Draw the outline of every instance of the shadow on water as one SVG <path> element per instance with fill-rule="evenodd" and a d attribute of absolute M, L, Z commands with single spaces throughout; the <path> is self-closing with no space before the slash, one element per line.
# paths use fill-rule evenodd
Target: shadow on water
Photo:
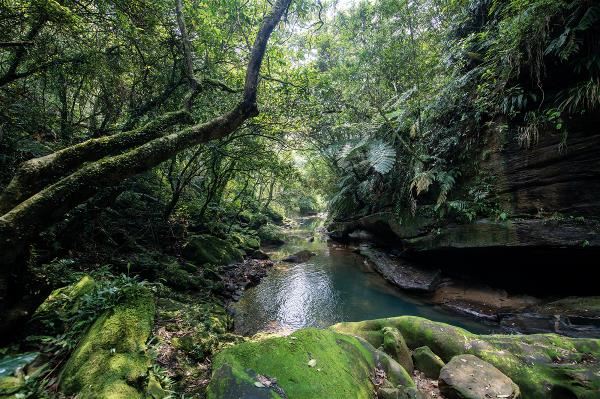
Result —
<path fill-rule="evenodd" d="M 404 294 L 370 269 L 362 257 L 346 247 L 327 241 L 325 236 L 317 232 L 323 219 L 312 217 L 300 219 L 298 228 L 289 229 L 286 245 L 269 252 L 274 261 L 281 259 L 300 250 L 307 249 L 317 254 L 307 262 L 298 264 L 278 262 L 260 284 L 246 291 L 240 301 L 234 305 L 236 332 L 244 334 L 253 334 L 261 331 L 292 330 L 310 326 L 324 327 L 343 321 L 355 321 L 404 315 L 415 315 L 459 326 L 476 333 L 493 333 L 497 328 L 425 303 Z"/>

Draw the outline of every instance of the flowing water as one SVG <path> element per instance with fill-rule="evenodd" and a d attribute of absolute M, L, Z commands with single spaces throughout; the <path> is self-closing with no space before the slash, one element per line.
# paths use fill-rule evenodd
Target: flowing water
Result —
<path fill-rule="evenodd" d="M 493 333 L 493 327 L 474 320 L 425 303 L 402 293 L 370 268 L 362 256 L 343 246 L 327 241 L 325 236 L 314 231 L 322 224 L 322 219 L 314 217 L 299 219 L 299 226 L 288 231 L 286 245 L 269 252 L 275 262 L 304 248 L 317 254 L 305 263 L 293 264 L 278 262 L 258 286 L 248 289 L 234 306 L 236 332 L 244 334 L 253 334 L 261 331 L 292 330 L 310 326 L 324 327 L 343 321 L 356 321 L 404 315 L 414 315 L 459 326 L 475 333 Z M 311 243 L 309 237 L 315 237 Z"/>

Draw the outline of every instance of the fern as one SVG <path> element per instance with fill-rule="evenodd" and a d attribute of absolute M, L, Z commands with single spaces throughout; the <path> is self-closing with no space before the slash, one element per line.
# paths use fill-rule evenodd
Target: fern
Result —
<path fill-rule="evenodd" d="M 391 171 L 395 163 L 396 159 L 396 152 L 394 148 L 388 144 L 382 141 L 378 140 L 371 144 L 368 152 L 367 159 L 373 169 L 377 172 L 381 174 L 385 174 Z"/>
<path fill-rule="evenodd" d="M 453 187 L 455 183 L 455 178 L 452 172 L 440 172 L 436 174 L 436 180 L 440 185 L 440 192 L 437 199 L 436 204 L 436 210 L 446 202 L 449 193 Z"/>

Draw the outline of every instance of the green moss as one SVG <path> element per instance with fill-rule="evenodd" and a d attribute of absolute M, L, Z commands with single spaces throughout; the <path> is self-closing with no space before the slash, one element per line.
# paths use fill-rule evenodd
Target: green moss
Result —
<path fill-rule="evenodd" d="M 520 388 L 525 398 L 535 399 L 558 398 L 562 397 L 593 398 L 600 397 L 600 339 L 578 339 L 559 336 L 554 334 L 516 335 L 475 335 L 463 329 L 411 316 L 400 317 L 352 323 L 341 323 L 331 327 L 336 331 L 363 337 L 374 345 L 380 344 L 383 339 L 383 327 L 396 327 L 405 339 L 408 346 L 413 349 L 420 346 L 427 346 L 447 363 L 453 356 L 461 354 L 472 354 L 490 363 L 512 379 Z"/>
<path fill-rule="evenodd" d="M 213 363 L 213 378 L 208 388 L 208 398 L 258 397 L 275 397 L 276 391 L 255 386 L 258 374 L 275 379 L 288 398 L 319 398 L 338 397 L 371 398 L 373 389 L 370 379 L 371 373 L 375 366 L 375 361 L 370 350 L 360 341 L 355 338 L 330 331 L 309 328 L 298 331 L 288 337 L 269 338 L 255 342 L 246 342 L 225 350 L 216 356 Z M 310 359 L 317 360 L 313 368 L 309 364 Z"/>
<path fill-rule="evenodd" d="M 183 249 L 183 254 L 185 257 L 199 265 L 205 264 L 222 265 L 228 264 L 241 261 L 243 257 L 243 253 L 230 242 L 210 235 L 193 235 Z"/>
<path fill-rule="evenodd" d="M 29 330 L 39 334 L 41 329 L 46 335 L 52 335 L 60 333 L 64 329 L 63 322 L 67 315 L 76 311 L 79 305 L 79 301 L 84 295 L 89 293 L 95 288 L 96 284 L 92 278 L 86 275 L 77 282 L 71 285 L 54 290 L 37 309 L 32 318 Z"/>
<path fill-rule="evenodd" d="M 279 245 L 284 243 L 283 238 L 283 233 L 282 229 L 278 226 L 270 223 L 268 223 L 258 228 L 257 233 L 263 243 Z"/>
<path fill-rule="evenodd" d="M 259 249 L 260 245 L 260 238 L 257 236 L 245 233 L 239 232 L 229 234 L 231 239 L 237 246 L 239 248 L 245 251 L 247 251 Z"/>
<path fill-rule="evenodd" d="M 416 368 L 425 374 L 425 376 L 429 378 L 438 379 L 440 371 L 445 364 L 441 358 L 431 351 L 430 347 L 424 346 L 423 347 L 419 347 L 414 350 L 413 355 L 414 363 Z"/>
<path fill-rule="evenodd" d="M 8 376 L 0 376 L 0 397 L 4 395 L 9 395 L 15 393 L 25 385 L 25 381 L 22 377 Z"/>
<path fill-rule="evenodd" d="M 393 358 L 409 372 L 413 372 L 413 365 L 411 353 L 406 344 L 403 337 L 397 329 L 392 327 L 385 327 L 382 329 L 383 337 L 383 350 Z"/>
<path fill-rule="evenodd" d="M 147 289 L 135 289 L 127 294 L 124 301 L 98 318 L 85 335 L 61 372 L 60 388 L 63 393 L 88 398 L 142 398 L 146 383 L 151 362 L 146 352 L 146 343 L 152 330 L 155 308 L 152 295 Z"/>

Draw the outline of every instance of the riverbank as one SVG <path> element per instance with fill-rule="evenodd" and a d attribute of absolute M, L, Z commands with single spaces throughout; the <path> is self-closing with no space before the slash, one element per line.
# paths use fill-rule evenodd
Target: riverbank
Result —
<path fill-rule="evenodd" d="M 567 297 L 558 295 L 539 296 L 512 292 L 506 289 L 491 286 L 475 279 L 459 278 L 449 275 L 439 268 L 424 266 L 383 248 L 379 248 L 373 244 L 364 243 L 354 246 L 356 252 L 364 256 L 370 266 L 398 289 L 406 292 L 428 303 L 493 323 L 508 333 L 541 333 L 550 332 L 573 337 L 600 337 L 600 296 Z"/>

